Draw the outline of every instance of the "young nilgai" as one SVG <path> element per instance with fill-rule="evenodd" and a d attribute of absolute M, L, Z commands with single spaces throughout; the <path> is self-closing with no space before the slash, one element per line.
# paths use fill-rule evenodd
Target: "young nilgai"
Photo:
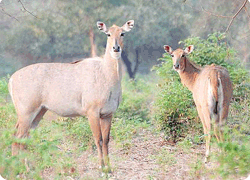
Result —
<path fill-rule="evenodd" d="M 100 166 L 109 165 L 108 150 L 109 137 L 112 117 L 121 102 L 121 81 L 122 77 L 121 70 L 121 54 L 123 46 L 123 42 L 124 34 L 132 29 L 134 25 L 134 20 L 129 20 L 121 27 L 114 25 L 108 29 L 103 22 L 97 22 L 97 27 L 107 35 L 107 40 L 106 51 L 103 58 L 90 58 L 74 63 L 41 63 L 28 66 L 19 70 L 12 75 L 9 82 L 9 90 L 18 116 L 18 120 L 16 125 L 17 131 L 14 135 L 18 138 L 28 137 L 30 128 L 35 128 L 47 110 L 53 111 L 59 115 L 66 117 L 85 116 L 88 118 L 97 148 Z M 14 143 L 12 146 L 12 154 L 16 155 L 20 149 L 24 148 L 23 144 Z"/>
<path fill-rule="evenodd" d="M 218 142 L 223 141 L 223 126 L 226 121 L 228 116 L 229 106 L 232 95 L 232 84 L 227 70 L 223 67 L 212 64 L 213 65 L 208 65 L 203 68 L 196 65 L 190 61 L 186 56 L 193 51 L 193 46 L 188 46 L 185 50 L 179 49 L 173 51 L 171 47 L 165 44 L 164 48 L 166 52 L 172 56 L 173 64 L 173 68 L 179 73 L 182 83 L 192 92 L 193 96 L 199 116 L 203 125 L 204 132 L 206 141 L 206 156 L 205 160 L 206 162 L 209 155 L 209 147 L 211 136 L 211 128 L 212 118 L 214 121 L 214 133 L 218 141 Z"/>

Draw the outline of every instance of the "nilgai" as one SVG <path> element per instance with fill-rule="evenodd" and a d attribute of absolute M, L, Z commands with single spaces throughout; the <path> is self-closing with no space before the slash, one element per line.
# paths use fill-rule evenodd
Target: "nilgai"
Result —
<path fill-rule="evenodd" d="M 9 82 L 9 91 L 17 113 L 18 119 L 16 126 L 17 131 L 14 135 L 18 138 L 28 137 L 30 128 L 35 128 L 47 110 L 52 111 L 61 116 L 67 117 L 84 116 L 88 118 L 97 148 L 100 167 L 109 166 L 108 147 L 112 116 L 118 107 L 121 100 L 121 81 L 122 77 L 121 70 L 121 54 L 123 46 L 123 40 L 124 34 L 132 29 L 134 25 L 134 20 L 129 20 L 121 27 L 114 25 L 108 29 L 103 22 L 97 22 L 97 27 L 107 35 L 107 41 L 106 50 L 103 58 L 89 58 L 73 63 L 41 63 L 30 65 L 19 70 L 12 75 Z M 18 154 L 19 149 L 23 149 L 25 145 L 17 143 L 12 143 L 12 155 Z"/>
<path fill-rule="evenodd" d="M 228 115 L 229 107 L 233 89 L 232 88 L 232 84 L 229 75 L 228 71 L 223 67 L 212 64 L 213 65 L 208 65 L 202 68 L 196 65 L 187 58 L 187 55 L 193 51 L 193 45 L 189 46 L 184 50 L 180 49 L 173 51 L 171 47 L 165 44 L 164 48 L 166 52 L 172 56 L 173 63 L 173 67 L 179 74 L 182 83 L 192 92 L 194 101 L 200 118 L 203 125 L 204 132 L 206 141 L 206 154 L 205 160 L 206 162 L 209 155 L 209 150 L 211 135 L 211 124 L 214 119 L 214 133 L 218 141 L 219 142 L 223 141 L 223 126 L 226 122 Z"/>

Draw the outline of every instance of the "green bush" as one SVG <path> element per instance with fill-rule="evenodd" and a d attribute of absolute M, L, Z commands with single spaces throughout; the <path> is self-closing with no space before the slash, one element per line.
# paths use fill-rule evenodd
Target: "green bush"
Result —
<path fill-rule="evenodd" d="M 157 119 L 159 125 L 169 137 L 171 139 L 175 142 L 177 140 L 182 136 L 188 131 L 188 124 L 192 123 L 191 120 L 196 117 L 196 113 L 193 109 L 195 108 L 194 107 L 192 100 L 192 95 L 180 82 L 176 81 L 171 81 L 162 85 L 162 89 L 159 94 L 158 93 L 157 99 L 154 105 L 155 107 L 154 112 L 155 110 L 155 119 Z"/>

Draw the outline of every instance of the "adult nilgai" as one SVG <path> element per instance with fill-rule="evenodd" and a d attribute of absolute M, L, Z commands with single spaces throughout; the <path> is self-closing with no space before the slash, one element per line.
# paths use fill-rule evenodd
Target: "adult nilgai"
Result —
<path fill-rule="evenodd" d="M 23 138 L 28 136 L 30 128 L 35 128 L 47 110 L 51 110 L 61 116 L 67 117 L 82 116 L 88 117 L 92 132 L 94 137 L 98 152 L 100 166 L 109 165 L 108 150 L 108 146 L 111 123 L 112 116 L 118 107 L 121 100 L 121 53 L 123 45 L 123 39 L 124 33 L 130 31 L 134 25 L 134 20 L 129 20 L 121 27 L 114 25 L 108 29 L 103 22 L 97 22 L 97 27 L 108 36 L 106 50 L 105 54 L 103 58 L 90 58 L 74 63 L 42 63 L 31 65 L 19 70 L 11 76 L 9 83 L 9 90 L 18 116 L 18 120 L 16 125 L 17 131 L 14 135 L 18 138 Z M 24 148 L 23 144 L 14 143 L 12 146 L 12 154 L 16 155 L 20 149 Z"/>
<path fill-rule="evenodd" d="M 203 68 L 199 67 L 190 61 L 186 56 L 194 50 L 192 45 L 188 47 L 184 50 L 180 49 L 173 51 L 171 47 L 165 44 L 164 48 L 166 52 L 172 56 L 173 64 L 173 68 L 179 73 L 182 83 L 192 92 L 193 96 L 199 116 L 203 125 L 204 132 L 206 140 L 206 161 L 209 154 L 209 147 L 211 136 L 211 119 L 214 119 L 214 133 L 218 141 L 223 141 L 223 133 L 222 129 L 225 122 L 227 120 L 230 101 L 232 96 L 232 84 L 227 70 L 220 66 L 212 65 L 208 65 Z"/>

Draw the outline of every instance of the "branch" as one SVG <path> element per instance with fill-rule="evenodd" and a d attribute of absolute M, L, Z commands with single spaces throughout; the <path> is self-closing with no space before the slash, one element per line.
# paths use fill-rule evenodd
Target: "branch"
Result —
<path fill-rule="evenodd" d="M 2 13 L 10 17 L 11 18 L 12 18 L 19 22 L 19 20 L 13 16 L 7 13 L 4 9 L 5 8 L 1 8 Z"/>
<path fill-rule="evenodd" d="M 21 0 L 18 0 L 18 1 L 22 6 L 24 10 L 36 18 L 39 18 L 36 16 L 31 12 L 27 10 Z"/>
<path fill-rule="evenodd" d="M 214 16 L 224 18 L 230 18 L 233 16 L 229 16 L 219 15 L 206 10 L 205 11 L 205 7 L 204 9 L 202 5 L 201 4 L 201 3 L 200 1 L 200 6 L 202 10 L 197 9 L 188 4 L 185 4 L 196 11 L 200 12 L 204 12 L 210 15 L 211 17 L 211 15 Z"/>
<path fill-rule="evenodd" d="M 249 19 L 249 30 L 250 28 L 250 16 L 248 12 L 247 7 L 245 5 L 244 9 Z"/>
<path fill-rule="evenodd" d="M 201 2 L 200 0 L 200 4 L 202 11 L 203 11 L 208 14 L 214 16 L 224 18 L 231 18 L 231 16 L 227 16 L 219 15 L 216 14 L 211 12 L 204 9 L 201 3 Z"/>
<path fill-rule="evenodd" d="M 245 0 L 241 7 L 236 13 L 233 17 L 232 15 L 232 18 L 225 32 L 229 32 L 228 31 L 233 22 L 236 17 L 245 6 L 248 0 Z"/>

